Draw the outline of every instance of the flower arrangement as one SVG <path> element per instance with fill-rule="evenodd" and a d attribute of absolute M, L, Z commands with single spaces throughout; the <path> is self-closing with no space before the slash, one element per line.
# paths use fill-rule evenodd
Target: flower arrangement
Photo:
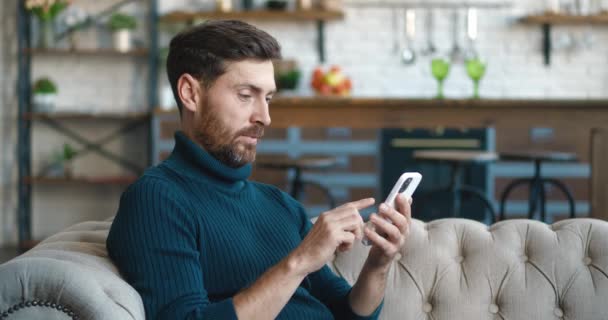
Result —
<path fill-rule="evenodd" d="M 72 0 L 25 0 L 25 7 L 32 12 L 39 18 L 43 21 L 50 21 L 54 19 L 58 14 L 71 4 Z"/>

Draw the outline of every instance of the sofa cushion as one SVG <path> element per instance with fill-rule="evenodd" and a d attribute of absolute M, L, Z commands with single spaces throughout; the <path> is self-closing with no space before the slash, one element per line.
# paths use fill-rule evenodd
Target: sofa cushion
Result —
<path fill-rule="evenodd" d="M 547 319 L 608 319 L 608 222 L 590 219 L 576 219 L 563 221 L 552 225 L 530 220 L 511 220 L 498 223 L 490 227 L 474 221 L 461 219 L 443 219 L 429 223 L 413 220 L 410 235 L 404 248 L 397 257 L 391 270 L 381 319 Z M 358 244 L 352 251 L 338 254 L 331 267 L 350 282 L 354 283 L 370 248 Z"/>

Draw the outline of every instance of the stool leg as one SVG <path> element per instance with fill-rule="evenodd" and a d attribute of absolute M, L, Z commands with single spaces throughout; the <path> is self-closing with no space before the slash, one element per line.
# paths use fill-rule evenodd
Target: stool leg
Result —
<path fill-rule="evenodd" d="M 442 189 L 431 190 L 423 193 L 417 193 L 414 198 L 415 198 L 414 204 L 412 206 L 412 213 L 413 213 L 416 207 L 423 207 L 423 208 L 429 203 L 434 203 L 432 202 L 437 200 L 433 197 L 435 197 L 442 194 L 449 193 L 451 192 L 450 189 L 446 189 L 442 188 Z"/>
<path fill-rule="evenodd" d="M 483 192 L 474 187 L 463 185 L 458 191 L 458 193 L 468 193 L 481 200 L 486 208 L 490 213 L 490 221 L 492 225 L 495 221 L 496 217 L 496 213 L 492 204 L 490 201 Z"/>
<path fill-rule="evenodd" d="M 541 160 L 534 160 L 534 176 L 532 179 L 530 192 L 529 197 L 529 206 L 528 219 L 533 219 L 536 209 L 536 205 L 539 200 L 540 194 L 543 189 L 543 184 L 541 174 Z"/>
<path fill-rule="evenodd" d="M 506 202 L 511 192 L 518 186 L 524 184 L 530 184 L 532 180 L 528 178 L 524 178 L 526 179 L 518 179 L 512 182 L 506 187 L 504 192 L 502 194 L 500 204 L 500 212 L 499 221 L 501 221 L 505 219 L 505 214 Z"/>
<path fill-rule="evenodd" d="M 297 167 L 295 169 L 294 167 L 295 174 L 294 178 L 292 182 L 291 193 L 291 195 L 294 199 L 299 200 L 299 197 L 303 187 L 301 169 Z"/>
<path fill-rule="evenodd" d="M 562 183 L 561 181 L 554 179 L 545 179 L 545 183 L 546 182 L 556 187 L 567 197 L 569 205 L 570 213 L 570 218 L 575 218 L 576 216 L 575 205 L 575 201 L 571 193 L 567 187 L 567 186 Z"/>
<path fill-rule="evenodd" d="M 458 192 L 461 188 L 462 182 L 462 173 L 463 169 L 462 165 L 457 163 L 452 165 L 453 170 L 452 171 L 452 180 L 450 186 L 450 190 L 452 197 L 452 217 L 460 217 L 461 205 L 461 200 L 460 196 Z"/>
<path fill-rule="evenodd" d="M 540 190 L 543 186 L 539 186 L 539 182 L 537 179 L 533 178 L 530 184 L 529 198 L 528 200 L 529 204 L 528 219 L 533 219 L 537 208 L 538 200 L 540 196 Z"/>
<path fill-rule="evenodd" d="M 335 205 L 335 200 L 329 189 L 325 186 L 319 183 L 305 180 L 302 184 L 307 184 L 315 187 L 321 190 L 326 196 L 328 200 L 331 209 L 335 208 L 336 204 Z"/>
<path fill-rule="evenodd" d="M 546 220 L 546 192 L 543 181 L 541 180 L 539 187 L 539 192 L 540 212 L 540 221 L 544 222 L 548 222 Z"/>

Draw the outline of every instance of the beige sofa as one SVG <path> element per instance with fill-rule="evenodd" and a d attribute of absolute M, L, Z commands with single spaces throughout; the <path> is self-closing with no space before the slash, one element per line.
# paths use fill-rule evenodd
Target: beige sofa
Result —
<path fill-rule="evenodd" d="M 550 225 L 528 220 L 514 220 L 501 222 L 489 227 L 473 221 L 461 219 L 445 219 L 426 224 L 415 219 L 409 239 L 390 272 L 382 319 L 511 319 L 515 320 L 540 319 L 584 319 L 593 320 L 608 319 L 608 222 L 589 219 L 569 220 Z M 121 279 L 116 268 L 107 257 L 105 241 L 111 221 L 81 223 L 49 238 L 27 253 L 0 266 L 0 319 L 145 319 L 140 297 L 136 291 Z M 359 245 L 349 252 L 337 256 L 331 267 L 351 283 L 355 280 L 369 249 Z"/>

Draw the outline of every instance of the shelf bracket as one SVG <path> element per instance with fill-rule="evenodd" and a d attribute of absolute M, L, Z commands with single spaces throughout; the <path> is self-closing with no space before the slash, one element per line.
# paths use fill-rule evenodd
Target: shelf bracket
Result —
<path fill-rule="evenodd" d="M 99 23 L 104 17 L 110 15 L 129 3 L 135 2 L 138 0 L 124 0 L 114 4 L 95 15 L 89 17 L 82 22 L 67 29 L 63 32 L 55 36 L 55 40 L 60 40 L 72 33 L 81 29 L 89 27 L 95 23 Z"/>
<path fill-rule="evenodd" d="M 542 25 L 542 49 L 544 58 L 544 62 L 545 66 L 550 66 L 551 62 L 551 53 L 552 49 L 551 38 L 551 24 L 545 23 L 543 24 Z"/>
<path fill-rule="evenodd" d="M 326 60 L 325 43 L 325 22 L 322 20 L 317 20 L 317 54 L 318 52 L 319 63 L 323 64 Z"/>
<path fill-rule="evenodd" d="M 145 170 L 142 167 L 119 155 L 117 155 L 104 149 L 103 146 L 127 132 L 130 132 L 148 122 L 147 119 L 133 121 L 108 135 L 96 141 L 91 141 L 72 130 L 71 130 L 50 118 L 46 117 L 42 119 L 44 123 L 55 130 L 72 139 L 83 146 L 82 150 L 77 151 L 76 157 L 84 155 L 92 151 L 109 160 L 122 166 L 137 175 L 139 175 Z M 44 175 L 49 170 L 52 165 L 49 165 L 42 169 L 40 175 Z"/>

